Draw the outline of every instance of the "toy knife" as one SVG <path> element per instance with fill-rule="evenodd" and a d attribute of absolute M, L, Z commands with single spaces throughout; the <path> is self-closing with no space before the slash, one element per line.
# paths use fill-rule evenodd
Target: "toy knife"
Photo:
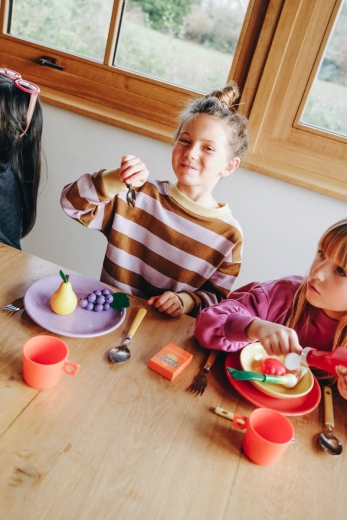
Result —
<path fill-rule="evenodd" d="M 234 379 L 239 380 L 254 381 L 266 383 L 276 384 L 280 384 L 288 388 L 292 388 L 298 383 L 298 379 L 294 374 L 288 373 L 284 375 L 280 376 L 279 375 L 263 374 L 257 372 L 237 370 L 230 367 L 228 367 L 228 371 Z"/>

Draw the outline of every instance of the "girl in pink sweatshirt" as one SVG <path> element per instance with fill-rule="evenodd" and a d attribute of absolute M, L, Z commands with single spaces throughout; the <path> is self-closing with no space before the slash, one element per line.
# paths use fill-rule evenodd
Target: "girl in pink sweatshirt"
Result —
<path fill-rule="evenodd" d="M 254 282 L 234 291 L 229 298 L 216 305 L 202 311 L 197 319 L 194 335 L 202 347 L 229 352 L 237 351 L 252 342 L 259 341 L 269 356 L 279 356 L 294 352 L 300 353 L 303 347 L 311 346 L 319 350 L 331 350 L 339 346 L 347 347 L 347 219 L 343 219 L 330 227 L 323 235 L 319 242 L 317 252 L 307 277 L 289 276 L 274 281 L 263 283 Z M 347 376 L 345 367 L 339 367 L 338 388 L 341 395 L 347 399 Z"/>

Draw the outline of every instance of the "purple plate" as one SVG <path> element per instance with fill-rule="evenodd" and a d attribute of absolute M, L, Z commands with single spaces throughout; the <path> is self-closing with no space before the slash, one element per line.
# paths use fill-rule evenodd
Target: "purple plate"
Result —
<path fill-rule="evenodd" d="M 45 329 L 51 332 L 70 337 L 94 337 L 104 335 L 118 328 L 124 320 L 126 313 L 126 309 L 116 310 L 112 309 L 100 312 L 88 311 L 79 306 L 69 315 L 59 315 L 54 313 L 50 306 L 50 299 L 52 295 L 58 288 L 63 281 L 59 275 L 44 278 L 34 283 L 27 291 L 24 298 L 24 304 L 26 311 L 32 320 Z M 115 291 L 108 286 L 99 281 L 79 275 L 70 275 L 69 280 L 78 299 L 86 296 L 95 290 L 109 289 L 112 295 Z"/>

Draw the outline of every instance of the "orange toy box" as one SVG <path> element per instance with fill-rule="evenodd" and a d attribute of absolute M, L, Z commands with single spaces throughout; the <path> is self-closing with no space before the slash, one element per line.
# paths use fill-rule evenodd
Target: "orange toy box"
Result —
<path fill-rule="evenodd" d="M 184 350 L 172 343 L 169 343 L 164 347 L 154 356 L 150 360 L 147 366 L 170 380 L 173 380 L 191 362 L 193 355 Z"/>

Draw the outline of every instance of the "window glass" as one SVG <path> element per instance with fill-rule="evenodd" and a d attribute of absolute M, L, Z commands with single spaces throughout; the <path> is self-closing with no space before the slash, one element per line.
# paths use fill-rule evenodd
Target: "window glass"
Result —
<path fill-rule="evenodd" d="M 347 26 L 347 1 L 343 0 L 342 4 L 323 56 L 319 69 L 311 89 L 301 118 L 300 123 L 314 127 L 332 133 L 347 136 L 347 40 L 346 36 Z"/>
<path fill-rule="evenodd" d="M 10 9 L 11 17 L 9 25 L 9 33 L 15 36 L 29 40 L 48 46 L 103 62 L 113 4 L 113 0 L 12 0 Z"/>
<path fill-rule="evenodd" d="M 113 64 L 118 67 L 190 89 L 202 92 L 207 92 L 224 85 L 227 81 L 233 57 L 248 5 L 249 0 L 128 0 L 123 15 L 119 39 Z"/>

